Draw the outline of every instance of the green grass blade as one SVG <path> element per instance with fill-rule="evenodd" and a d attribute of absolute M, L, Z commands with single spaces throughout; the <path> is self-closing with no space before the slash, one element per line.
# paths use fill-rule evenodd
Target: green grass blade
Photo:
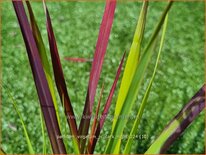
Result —
<path fill-rule="evenodd" d="M 132 84 L 130 88 L 129 89 L 128 93 L 123 105 L 122 109 L 120 113 L 120 116 L 127 116 L 130 112 L 133 105 L 136 99 L 139 89 L 141 83 L 147 66 L 147 64 L 150 58 L 155 46 L 156 41 L 155 39 L 152 45 L 151 43 L 151 49 L 150 47 L 147 53 L 148 54 L 145 54 L 138 67 L 133 80 L 132 79 Z M 114 129 L 111 136 L 118 137 L 122 134 L 127 121 L 122 119 L 118 119 Z M 110 138 L 106 151 L 106 153 L 113 153 L 116 145 L 117 145 L 118 141 L 117 138 L 112 139 Z"/>
<path fill-rule="evenodd" d="M 28 0 L 26 2 L 29 14 L 32 30 L 33 35 L 39 52 L 40 57 L 42 64 L 46 77 L 51 94 L 54 104 L 54 106 L 56 111 L 57 119 L 61 130 L 61 128 L 59 114 L 58 106 L 57 104 L 57 100 L 55 94 L 55 88 L 53 83 L 52 76 L 48 59 L 46 52 L 46 50 L 41 34 L 36 21 L 30 4 Z"/>
<path fill-rule="evenodd" d="M 121 110 L 123 102 L 129 89 L 132 79 L 138 64 L 140 50 L 140 46 L 144 30 L 144 26 L 145 24 L 148 1 L 145 1 L 143 5 L 143 7 L 141 11 L 140 18 L 137 25 L 136 30 L 129 54 L 126 64 L 122 80 L 119 93 L 118 96 L 117 103 L 115 109 L 115 116 L 118 116 Z M 113 129 L 116 123 L 116 119 L 114 119 L 113 125 Z"/>
<path fill-rule="evenodd" d="M 43 118 L 42 112 L 40 107 L 39 114 L 40 112 L 40 118 L 42 133 L 42 137 L 43 141 L 42 144 L 43 154 L 46 154 L 46 138 L 44 130 L 45 131 L 44 123 Z"/>
<path fill-rule="evenodd" d="M 10 91 L 10 90 L 5 87 L 3 88 L 6 90 L 8 95 L 12 102 L 14 108 L 19 117 L 21 123 L 24 133 L 24 135 L 26 139 L 28 150 L 30 155 L 31 154 L 35 154 L 34 150 L 32 146 L 31 141 L 29 137 L 28 132 L 26 128 L 26 126 L 23 120 L 23 118 L 17 107 L 17 105 Z"/>
<path fill-rule="evenodd" d="M 118 117 L 122 108 L 123 103 L 125 99 L 130 86 L 131 82 L 133 78 L 134 74 L 139 62 L 139 58 L 141 46 L 141 44 L 143 37 L 145 26 L 147 11 L 149 1 L 144 1 L 143 4 L 140 14 L 140 15 L 136 28 L 132 44 L 130 50 L 128 58 L 126 64 L 123 76 L 121 83 L 119 92 L 116 105 L 115 110 L 114 118 Z M 116 146 L 114 153 L 117 154 L 119 153 L 121 141 L 121 139 L 120 137 L 118 143 Z M 115 119 L 113 121 L 112 128 L 113 130 L 116 123 L 117 119 Z"/>
<path fill-rule="evenodd" d="M 205 107 L 205 97 L 206 85 L 204 84 L 203 86 L 191 99 L 183 108 L 171 121 L 157 139 L 156 139 L 145 153 L 146 154 L 163 154 L 171 145 L 185 130 L 195 119 Z"/>
<path fill-rule="evenodd" d="M 151 89 L 152 84 L 154 80 L 154 78 L 156 74 L 157 69 L 160 57 L 162 49 L 165 36 L 166 30 L 168 19 L 168 14 L 165 19 L 165 23 L 164 23 L 162 35 L 161 39 L 160 46 L 158 53 L 158 54 L 155 65 L 153 73 L 151 78 L 149 84 L 145 93 L 141 104 L 137 115 L 131 131 L 124 150 L 124 154 L 128 154 L 131 148 L 133 140 L 134 139 L 130 137 L 134 136 L 137 133 L 138 127 L 143 114 L 144 109 L 147 102 L 148 97 Z"/>
<path fill-rule="evenodd" d="M 130 87 L 124 102 L 120 113 L 120 116 L 126 116 L 130 113 L 136 99 L 137 95 L 139 91 L 140 85 L 142 82 L 143 78 L 145 74 L 146 69 L 149 63 L 150 59 L 155 47 L 159 32 L 162 26 L 166 15 L 171 7 L 172 3 L 173 2 L 169 2 L 162 15 L 150 40 L 144 51 L 144 53 L 136 70 Z M 118 137 L 121 135 L 122 135 L 124 128 L 127 122 L 127 120 L 123 119 L 118 119 L 115 126 L 113 131 L 112 132 L 112 136 L 110 137 Z M 106 154 L 111 153 L 113 153 L 118 142 L 118 139 L 116 138 L 110 138 L 108 142 L 108 144 L 105 151 Z"/>

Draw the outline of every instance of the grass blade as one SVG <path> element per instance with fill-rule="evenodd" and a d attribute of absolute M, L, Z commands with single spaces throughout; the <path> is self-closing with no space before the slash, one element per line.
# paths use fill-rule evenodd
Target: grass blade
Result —
<path fill-rule="evenodd" d="M 52 97 L 54 104 L 54 106 L 56 111 L 57 119 L 61 130 L 60 122 L 59 113 L 59 112 L 56 98 L 55 93 L 54 85 L 53 84 L 52 75 L 50 69 L 50 67 L 48 59 L 42 37 L 37 24 L 35 18 L 30 4 L 28 0 L 26 2 L 30 18 L 32 30 L 35 41 L 39 52 L 40 57 L 44 70 L 49 87 Z"/>
<path fill-rule="evenodd" d="M 120 116 L 127 116 L 130 112 L 133 105 L 135 101 L 141 84 L 147 67 L 154 49 L 158 36 L 160 30 L 162 26 L 166 15 L 170 8 L 171 8 L 172 2 L 169 2 L 164 11 L 161 17 L 149 42 L 144 51 L 144 53 L 135 72 L 134 77 L 132 81 L 131 85 L 128 91 L 128 93 L 123 104 L 120 114 Z M 112 132 L 112 136 L 110 137 L 117 137 L 122 135 L 124 128 L 128 120 L 118 119 L 113 131 Z M 118 142 L 118 139 L 116 138 L 110 138 L 107 145 L 105 153 L 113 153 Z"/>
<path fill-rule="evenodd" d="M 164 130 L 157 139 L 156 139 L 145 153 L 146 154 L 161 154 L 165 152 L 170 146 L 184 131 L 194 120 L 205 107 L 205 96 L 206 86 L 204 83 L 204 85 L 192 98 L 189 102 L 189 103 L 185 105 L 183 109 L 178 113 L 166 127 Z"/>
<path fill-rule="evenodd" d="M 101 90 L 99 99 L 98 104 L 96 109 L 96 113 L 95 116 L 91 130 L 90 136 L 87 148 L 88 149 L 88 153 L 91 153 L 92 146 L 94 139 L 96 128 L 97 128 L 98 120 L 99 111 L 101 102 L 104 89 L 104 82 L 103 82 Z"/>
<path fill-rule="evenodd" d="M 66 153 L 65 147 L 63 141 L 57 137 L 61 135 L 57 120 L 56 114 L 53 101 L 51 96 L 46 78 L 41 62 L 37 47 L 31 30 L 30 27 L 22 1 L 16 1 L 12 0 L 13 4 L 19 23 L 24 40 L 26 47 L 28 56 L 34 79 L 42 110 L 47 128 L 48 133 L 52 147 L 54 153 L 58 154 L 61 153 Z"/>
<path fill-rule="evenodd" d="M 17 107 L 17 104 L 14 99 L 10 91 L 10 90 L 5 87 L 3 88 L 6 90 L 9 97 L 12 102 L 14 108 L 19 117 L 23 130 L 24 131 L 24 135 L 26 139 L 28 150 L 30 155 L 31 154 L 35 154 L 34 150 L 32 146 L 31 141 L 29 137 L 28 132 L 26 128 L 26 126 L 23 120 L 23 118 Z"/>
<path fill-rule="evenodd" d="M 102 129 L 106 118 L 110 107 L 111 105 L 112 100 L 115 90 L 117 84 L 121 71 L 125 56 L 125 52 L 121 60 L 120 65 L 119 65 L 116 73 L 116 77 L 115 78 L 112 86 L 110 90 L 110 92 L 105 105 L 101 116 L 97 126 L 97 128 L 95 132 L 95 136 L 93 137 L 95 137 L 90 145 L 91 145 L 91 148 L 89 149 L 90 153 L 89 151 L 90 154 L 93 153 L 95 147 L 100 134 L 101 130 Z"/>
<path fill-rule="evenodd" d="M 94 100 L 95 94 L 96 94 L 96 90 L 98 83 L 102 67 L 103 62 L 107 47 L 110 33 L 112 27 L 115 10 L 116 4 L 116 0 L 107 0 L 106 3 L 105 9 L 101 25 L 95 51 L 91 69 L 89 82 L 86 100 L 85 104 L 82 118 L 80 124 L 79 131 L 79 135 L 83 136 L 87 136 L 89 127 L 90 125 L 90 117 L 91 117 Z M 86 140 L 86 139 L 81 138 L 80 141 L 81 149 L 81 153 L 83 153 Z"/>
<path fill-rule="evenodd" d="M 49 43 L 50 47 L 50 51 L 52 62 L 53 69 L 54 73 L 55 80 L 59 95 L 62 102 L 63 105 L 64 103 L 65 111 L 65 112 L 70 129 L 72 135 L 75 139 L 74 145 L 76 145 L 78 142 L 77 134 L 78 134 L 76 121 L 72 106 L 70 100 L 67 90 L 66 83 L 64 77 L 62 68 L 58 52 L 58 50 L 54 34 L 53 30 L 50 16 L 44 0 L 43 1 L 43 3 L 45 12 L 47 29 Z"/>
<path fill-rule="evenodd" d="M 141 46 L 141 44 L 143 37 L 145 27 L 146 19 L 148 4 L 149 3 L 148 1 L 144 1 L 143 4 L 140 14 L 138 22 L 136 28 L 132 44 L 130 50 L 128 58 L 126 64 L 123 76 L 121 83 L 119 92 L 116 105 L 115 110 L 114 118 L 112 126 L 112 130 L 114 129 L 117 119 L 114 119 L 118 117 L 122 108 L 122 106 L 127 94 L 131 83 L 133 78 L 134 74 L 139 62 L 139 58 Z M 114 154 L 118 154 L 120 149 L 121 139 L 120 137 L 116 146 L 114 153 Z"/>
<path fill-rule="evenodd" d="M 163 30 L 161 39 L 160 46 L 158 53 L 158 54 L 155 65 L 153 73 L 148 86 L 145 93 L 137 115 L 131 131 L 128 139 L 123 153 L 125 154 L 129 154 L 129 152 L 131 148 L 133 140 L 132 136 L 136 135 L 138 128 L 140 122 L 143 114 L 144 109 L 146 105 L 147 101 L 154 79 L 158 65 L 160 57 L 160 56 L 162 49 L 165 36 L 166 30 L 168 19 L 168 14 L 165 19 L 164 26 L 163 25 Z"/>
<path fill-rule="evenodd" d="M 42 137 L 43 141 L 42 146 L 43 154 L 46 154 L 46 138 L 44 130 L 45 130 L 43 119 L 42 111 L 40 110 L 39 114 L 40 112 L 40 118 L 42 133 Z"/>

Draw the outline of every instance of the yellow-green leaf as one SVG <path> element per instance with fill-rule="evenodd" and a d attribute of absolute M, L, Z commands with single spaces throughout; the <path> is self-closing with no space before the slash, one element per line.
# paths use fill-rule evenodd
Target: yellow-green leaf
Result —
<path fill-rule="evenodd" d="M 157 41 L 158 35 L 160 31 L 164 21 L 166 15 L 171 7 L 172 3 L 172 1 L 170 1 L 168 5 L 166 7 L 156 27 L 154 32 L 151 37 L 146 47 L 135 72 L 130 86 L 128 92 L 121 109 L 120 116 L 124 116 L 124 117 L 131 113 L 131 110 L 135 102 L 137 96 L 140 89 L 140 86 L 143 80 L 143 78 L 145 74 L 146 69 L 150 61 L 152 53 L 154 52 L 154 49 Z M 113 153 L 118 142 L 118 139 L 115 137 L 118 137 L 122 135 L 124 129 L 127 122 L 127 120 L 125 119 L 117 119 L 117 121 L 111 135 L 112 135 L 108 141 L 108 144 L 105 151 L 106 154 L 111 153 Z M 111 138 L 114 137 L 116 138 Z"/>
<path fill-rule="evenodd" d="M 148 86 L 145 93 L 137 115 L 131 131 L 128 139 L 124 150 L 124 154 L 128 154 L 130 150 L 132 145 L 133 139 L 132 137 L 137 133 L 138 127 L 143 114 L 144 109 L 147 102 L 148 97 L 151 89 L 152 84 L 154 80 L 155 74 L 156 76 L 157 67 L 159 62 L 160 56 L 162 49 L 165 36 L 167 24 L 168 18 L 168 14 L 165 19 L 164 26 L 163 25 L 163 30 L 161 39 L 160 46 L 158 53 L 158 54 L 155 65 L 153 73 Z"/>
<path fill-rule="evenodd" d="M 112 128 L 113 130 L 117 120 L 116 118 L 119 116 L 123 103 L 127 94 L 129 88 L 135 71 L 138 65 L 140 52 L 142 39 L 143 37 L 145 25 L 147 11 L 148 5 L 148 1 L 144 1 L 140 14 L 133 40 L 130 50 L 128 58 L 126 64 L 123 76 L 121 83 L 119 92 L 116 105 L 113 123 Z M 116 146 L 114 153 L 117 154 L 119 153 L 121 141 L 121 139 L 120 137 L 118 143 Z"/>

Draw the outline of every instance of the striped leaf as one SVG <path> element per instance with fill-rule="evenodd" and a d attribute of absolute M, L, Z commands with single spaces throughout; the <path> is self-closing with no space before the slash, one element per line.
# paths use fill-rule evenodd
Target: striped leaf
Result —
<path fill-rule="evenodd" d="M 182 109 L 171 121 L 157 139 L 156 139 L 145 153 L 146 154 L 162 154 L 166 152 L 164 151 L 167 151 L 171 145 L 185 130 L 194 120 L 205 107 L 205 97 L 206 85 L 204 84 L 203 86 L 191 99 Z"/>

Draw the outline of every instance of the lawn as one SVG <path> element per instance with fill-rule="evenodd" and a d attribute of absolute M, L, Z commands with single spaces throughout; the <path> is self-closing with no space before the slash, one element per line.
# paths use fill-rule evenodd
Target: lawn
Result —
<path fill-rule="evenodd" d="M 169 21 L 164 45 L 157 73 L 139 129 L 139 134 L 145 134 L 149 137 L 146 139 L 136 139 L 132 149 L 132 153 L 144 153 L 147 149 L 168 123 L 181 109 L 204 83 L 204 2 L 175 2 L 169 14 Z M 91 62 L 81 63 L 70 62 L 63 59 L 66 57 L 77 57 L 92 58 L 98 34 L 100 24 L 104 8 L 104 2 L 48 2 L 48 7 L 50 12 L 57 41 L 68 90 L 76 115 L 80 117 L 83 110 L 89 77 Z M 25 122 L 36 153 L 42 153 L 42 141 L 39 110 L 39 103 L 25 47 L 15 13 L 11 2 L 2 2 L 2 29 L 1 33 L 2 45 L 2 77 L 3 83 L 11 92 L 23 117 Z M 103 102 L 104 104 L 115 76 L 115 71 L 125 50 L 129 52 L 141 6 L 141 2 L 119 2 L 116 9 L 114 23 L 112 29 L 98 88 L 95 105 L 96 106 L 102 84 L 105 80 L 105 90 L 103 96 Z M 3 88 L 2 93 L 2 147 L 8 154 L 17 153 L 28 153 L 26 142 L 19 119 L 8 96 Z M 204 153 L 204 116 L 205 110 L 199 116 L 177 141 L 170 148 L 167 153 L 182 153 L 186 154 L 191 153 Z M 143 44 L 144 46 L 149 38 L 166 3 L 162 2 L 151 2 L 149 6 L 145 33 Z M 44 40 L 45 44 L 48 45 L 44 14 L 41 2 L 32 2 L 32 6 Z M 138 110 L 138 106 L 141 100 L 152 73 L 156 54 L 154 54 L 142 87 L 141 95 L 139 95 L 135 106 L 133 109 L 134 113 Z M 105 124 L 104 129 L 100 136 L 104 137 L 110 133 L 112 121 L 108 119 Z M 99 139 L 95 153 L 102 153 L 105 148 L 106 139 Z M 118 92 L 118 88 L 115 93 L 110 111 L 109 116 L 113 115 Z M 68 152 L 72 152 L 72 146 L 68 139 L 66 139 Z M 132 122 L 128 122 L 128 130 L 132 127 Z M 50 153 L 50 148 L 48 145 L 48 153 Z M 48 52 L 50 46 L 46 46 Z M 68 134 L 65 129 L 64 134 Z M 124 134 L 128 134 L 126 130 Z"/>

